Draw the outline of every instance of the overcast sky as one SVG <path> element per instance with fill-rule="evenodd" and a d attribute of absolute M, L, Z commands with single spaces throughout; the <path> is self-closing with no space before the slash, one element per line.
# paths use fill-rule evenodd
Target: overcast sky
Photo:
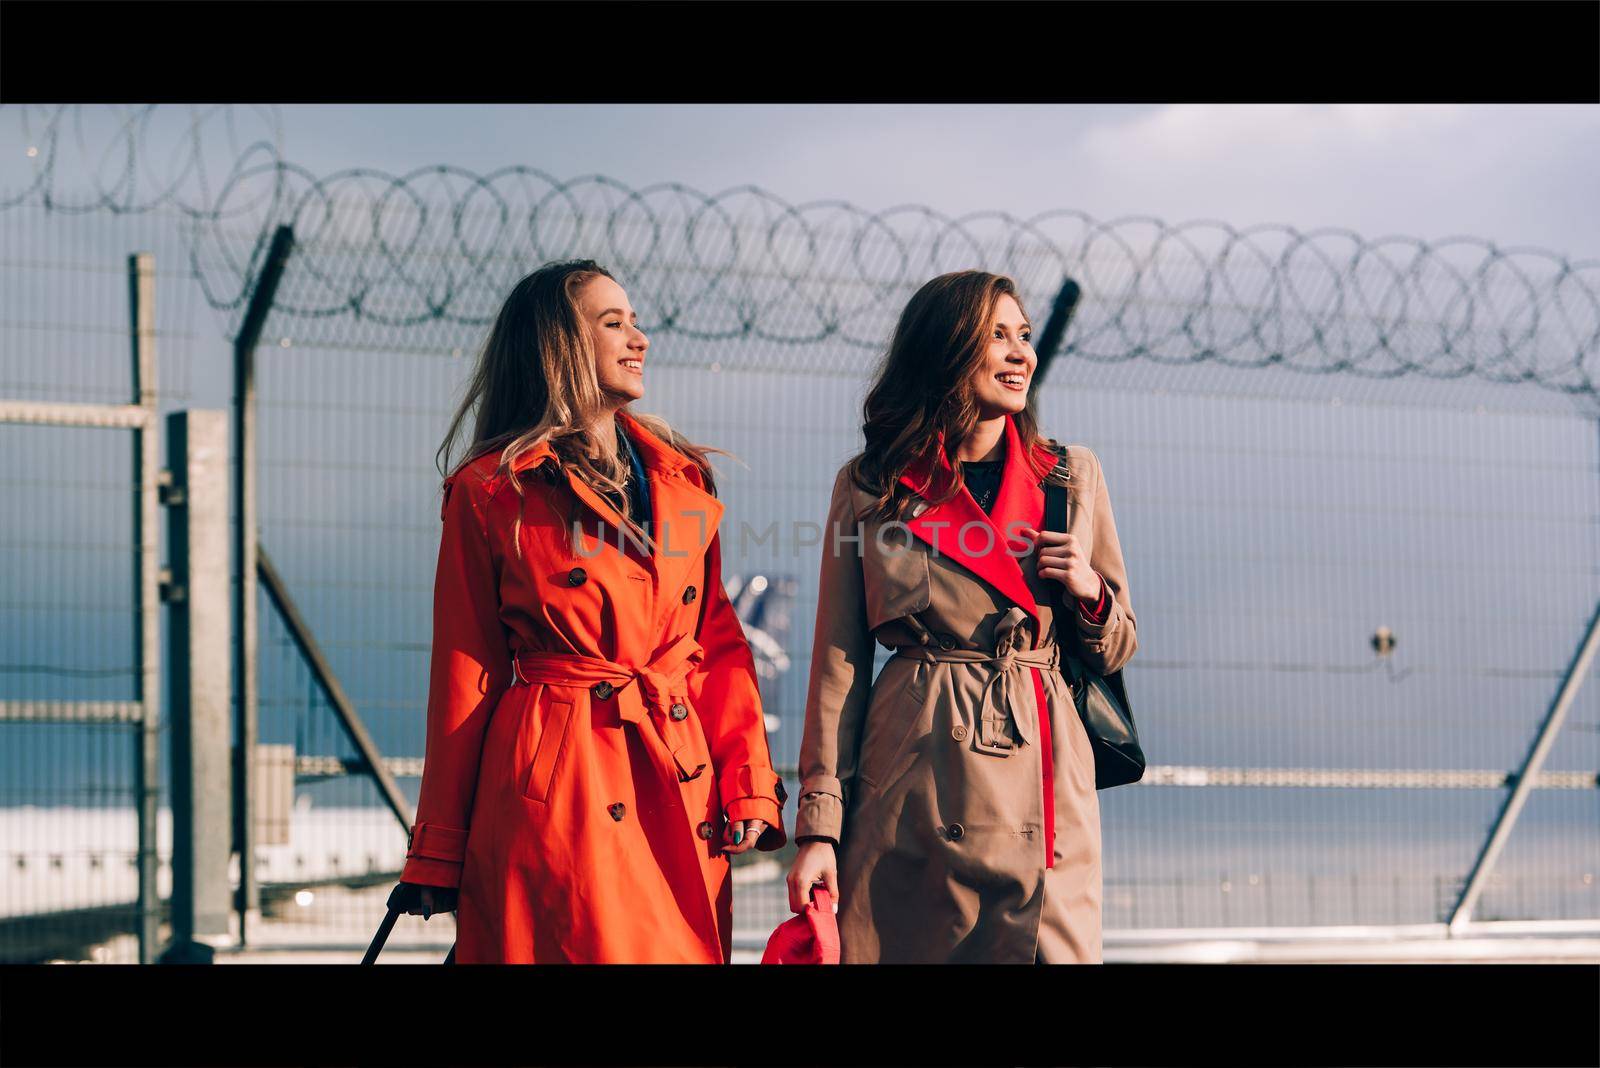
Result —
<path fill-rule="evenodd" d="M 1433 240 L 1469 233 L 1507 246 L 1540 245 L 1581 260 L 1600 255 L 1600 106 L 1178 105 L 1154 106 L 996 105 L 503 105 L 293 105 L 280 108 L 286 157 L 318 173 L 357 165 L 396 172 L 444 162 L 479 171 L 523 163 L 564 178 L 600 172 L 635 186 L 674 180 L 708 192 L 755 183 L 793 202 L 841 198 L 870 210 L 920 202 L 950 214 L 999 209 L 1022 215 L 1072 207 L 1101 218 L 1150 214 L 1173 222 L 1211 217 L 1241 227 L 1263 223 L 1349 228 L 1371 238 L 1398 233 Z"/>

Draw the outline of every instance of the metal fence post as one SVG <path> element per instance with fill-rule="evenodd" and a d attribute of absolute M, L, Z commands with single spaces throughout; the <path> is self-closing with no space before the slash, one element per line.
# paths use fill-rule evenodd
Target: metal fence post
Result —
<path fill-rule="evenodd" d="M 229 932 L 230 767 L 231 627 L 227 469 L 229 436 L 226 411 L 179 411 L 166 417 L 172 480 L 168 490 L 171 583 L 163 591 L 170 608 L 171 688 L 172 942 L 160 959 L 172 963 L 209 963 L 213 957 L 209 943 Z"/>
<path fill-rule="evenodd" d="M 1081 287 L 1068 276 L 1064 282 L 1054 302 L 1049 316 L 1038 336 L 1038 343 L 1034 346 L 1038 361 L 1029 391 L 1034 392 L 1043 381 L 1060 345 L 1081 296 Z"/>
<path fill-rule="evenodd" d="M 253 759 L 258 736 L 257 512 L 256 507 L 254 353 L 294 241 L 292 228 L 284 224 L 275 231 L 258 276 L 234 347 L 234 482 L 236 564 L 238 577 L 234 613 L 237 632 L 235 676 L 237 690 L 234 783 L 234 842 L 239 855 L 240 880 L 237 903 L 240 945 L 247 944 L 250 918 L 259 911 L 259 895 L 254 860 Z"/>
<path fill-rule="evenodd" d="M 265 549 L 258 546 L 259 579 L 264 582 L 266 592 L 307 666 L 325 694 L 349 739 L 359 754 L 358 765 L 372 777 L 380 793 L 398 821 L 402 832 L 409 832 L 413 821 L 413 814 L 390 770 L 316 640 L 310 627 L 302 617 L 285 584 Z"/>
<path fill-rule="evenodd" d="M 1570 664 L 1562 684 L 1514 780 L 1514 787 L 1504 803 L 1448 923 L 1448 930 L 1452 935 L 1461 933 L 1470 922 L 1473 910 L 1559 731 L 1560 727 L 1600 645 L 1600 605 L 1596 606 L 1584 637 Z"/>
<path fill-rule="evenodd" d="M 157 400 L 155 329 L 155 267 L 152 253 L 135 253 L 128 258 L 129 278 L 133 403 L 146 415 L 136 428 L 133 452 L 133 476 L 136 488 L 133 529 L 136 551 L 134 573 L 136 614 L 134 637 L 138 673 L 135 698 L 142 708 L 135 762 L 135 795 L 137 828 L 138 913 L 137 930 L 140 963 L 150 963 L 159 943 L 158 831 L 159 777 L 159 698 L 160 640 L 158 547 L 159 515 L 158 485 L 159 467 L 158 442 L 154 416 Z"/>

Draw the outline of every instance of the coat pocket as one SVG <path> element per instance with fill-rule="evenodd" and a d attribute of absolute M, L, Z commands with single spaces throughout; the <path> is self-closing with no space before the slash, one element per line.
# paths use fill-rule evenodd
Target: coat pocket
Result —
<path fill-rule="evenodd" d="M 709 748 L 701 721 L 696 709 L 684 698 L 685 706 L 688 711 L 686 719 L 680 722 L 671 721 L 664 732 L 664 739 L 670 750 L 676 766 L 679 782 L 689 782 L 700 778 L 710 764 Z"/>
<path fill-rule="evenodd" d="M 574 701 L 552 696 L 548 687 L 541 687 L 538 699 L 530 703 L 524 714 L 518 753 L 532 753 L 522 785 L 523 797 L 542 804 L 546 802 L 556 766 L 566 741 L 574 711 Z"/>
<path fill-rule="evenodd" d="M 882 676 L 876 683 L 870 700 L 861 742 L 858 776 L 864 785 L 871 787 L 883 785 L 895 777 L 906 753 L 916 739 L 931 733 L 931 714 L 927 697 L 928 678 L 924 676 L 902 685 L 892 680 L 887 686 Z"/>

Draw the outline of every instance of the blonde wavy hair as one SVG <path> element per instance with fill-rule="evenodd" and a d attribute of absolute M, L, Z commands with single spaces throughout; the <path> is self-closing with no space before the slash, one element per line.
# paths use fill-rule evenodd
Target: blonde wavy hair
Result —
<path fill-rule="evenodd" d="M 477 361 L 463 399 L 435 456 L 440 474 L 448 478 L 481 455 L 499 450 L 498 475 L 508 475 L 515 460 L 546 441 L 560 462 L 601 493 L 621 494 L 624 515 L 634 524 L 624 486 L 627 464 L 617 453 L 606 455 L 598 448 L 589 429 L 609 407 L 596 375 L 594 350 L 578 309 L 577 292 L 593 278 L 615 276 L 591 259 L 548 262 L 518 282 L 501 307 Z M 716 492 L 707 452 L 719 451 L 690 443 L 660 418 L 628 412 L 659 439 L 669 443 L 698 467 L 707 491 Z M 474 429 L 459 459 L 452 459 L 469 419 Z M 520 552 L 521 505 L 512 537 Z M 517 478 L 509 480 L 520 497 L 524 492 Z"/>

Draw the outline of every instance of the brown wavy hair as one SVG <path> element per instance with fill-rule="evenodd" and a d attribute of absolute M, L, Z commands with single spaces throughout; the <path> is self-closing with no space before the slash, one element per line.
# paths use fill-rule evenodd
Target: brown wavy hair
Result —
<path fill-rule="evenodd" d="M 596 446 L 588 429 L 607 407 L 596 373 L 594 351 L 578 309 L 577 292 L 593 278 L 615 276 L 591 259 L 547 263 L 520 280 L 501 306 L 446 435 L 435 456 L 439 472 L 447 477 L 482 455 L 499 449 L 498 475 L 506 475 L 517 458 L 546 441 L 560 461 L 599 491 L 622 495 L 624 516 L 630 508 L 623 484 L 625 461 L 618 455 L 590 457 Z M 714 493 L 714 481 L 707 453 L 714 450 L 692 444 L 659 418 L 628 412 L 652 433 L 682 453 L 699 468 L 706 488 Z M 469 419 L 473 420 L 473 432 L 459 460 L 451 460 Z M 510 480 L 519 496 L 523 491 L 519 481 Z"/>
<path fill-rule="evenodd" d="M 965 480 L 957 451 L 979 420 L 976 379 L 985 363 L 988 333 L 999 299 L 1006 294 L 1023 304 L 1012 279 L 976 269 L 940 275 L 926 283 L 913 295 L 900 316 L 887 352 L 863 403 L 865 449 L 849 462 L 849 472 L 856 485 L 876 498 L 874 513 L 883 520 L 902 518 L 912 495 L 899 480 L 911 465 L 935 448 L 941 432 L 946 456 L 955 476 L 937 497 L 932 496 L 935 465 L 916 493 L 934 505 L 946 502 L 958 493 Z M 1051 468 L 1041 469 L 1031 447 L 1048 443 L 1039 433 L 1031 390 L 1026 408 L 1012 417 L 1028 454 L 1025 460 L 1041 479 L 1058 479 Z"/>

